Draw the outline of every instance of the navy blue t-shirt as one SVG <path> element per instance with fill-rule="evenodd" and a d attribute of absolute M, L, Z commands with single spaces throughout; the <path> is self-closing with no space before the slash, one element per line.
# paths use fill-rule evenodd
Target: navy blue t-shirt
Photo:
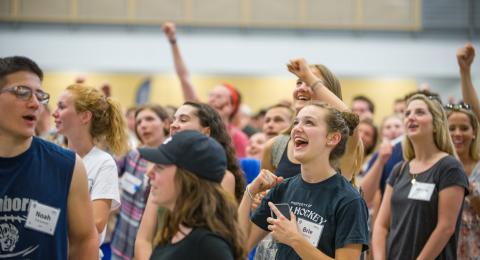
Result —
<path fill-rule="evenodd" d="M 380 189 L 382 196 L 384 192 L 386 187 L 387 180 L 390 176 L 391 173 L 393 169 L 396 164 L 403 161 L 403 156 L 401 142 L 399 142 L 393 146 L 392 153 L 390 157 L 385 164 L 383 168 L 382 174 L 380 182 Z M 372 155 L 372 157 L 368 163 L 367 171 L 372 167 L 378 157 L 378 152 L 377 152 Z"/>
<path fill-rule="evenodd" d="M 9 158 L 0 158 L 0 259 L 67 259 L 68 255 L 67 222 L 67 200 L 75 162 L 75 154 L 54 144 L 34 137 L 30 147 L 27 151 L 15 157 Z M 36 204 L 59 210 L 58 219 L 55 226 L 52 230 L 53 235 L 30 228 L 25 227 L 30 206 Z M 47 219 L 52 215 L 45 214 Z"/>
<path fill-rule="evenodd" d="M 362 244 L 364 250 L 368 248 L 368 228 L 367 223 L 368 213 L 366 205 L 359 192 L 343 177 L 339 173 L 321 182 L 312 184 L 304 181 L 300 174 L 288 179 L 271 189 L 253 215 L 251 220 L 259 227 L 267 231 L 268 222 L 266 220 L 271 214 L 267 203 L 271 201 L 275 204 L 288 203 L 292 212 L 296 215 L 299 226 L 299 231 L 308 235 L 308 240 L 323 253 L 333 258 L 335 257 L 335 250 L 344 247 L 348 244 Z M 276 259 L 301 259 L 291 247 L 279 243 Z"/>

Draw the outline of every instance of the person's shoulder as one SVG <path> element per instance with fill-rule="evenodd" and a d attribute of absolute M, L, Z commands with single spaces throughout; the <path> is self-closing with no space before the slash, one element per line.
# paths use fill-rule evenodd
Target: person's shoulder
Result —
<path fill-rule="evenodd" d="M 431 169 L 433 170 L 434 169 L 439 170 L 445 172 L 450 170 L 454 170 L 458 169 L 463 170 L 463 166 L 459 160 L 455 157 L 451 155 L 446 155 L 440 159 L 439 160 Z"/>
<path fill-rule="evenodd" d="M 51 159 L 75 161 L 75 153 L 72 151 L 59 146 L 49 141 L 44 140 L 40 138 L 34 137 L 33 138 L 32 143 L 32 147 L 39 150 L 44 151 L 47 156 Z"/>
<path fill-rule="evenodd" d="M 101 161 L 105 163 L 111 164 L 115 164 L 115 160 L 113 159 L 112 155 L 95 146 L 93 149 L 91 154 L 96 160 Z"/>
<path fill-rule="evenodd" d="M 354 187 L 352 183 L 348 182 L 346 178 L 339 174 L 338 174 L 333 178 L 336 178 L 336 195 L 338 196 L 340 200 L 348 202 L 356 199 L 360 199 L 362 198 L 358 189 Z"/>
<path fill-rule="evenodd" d="M 229 243 L 221 236 L 207 229 L 203 228 L 196 228 L 191 232 L 195 234 L 195 243 L 198 247 L 201 258 L 210 259 L 233 259 L 233 253 Z M 216 250 L 212 250 L 213 247 Z"/>

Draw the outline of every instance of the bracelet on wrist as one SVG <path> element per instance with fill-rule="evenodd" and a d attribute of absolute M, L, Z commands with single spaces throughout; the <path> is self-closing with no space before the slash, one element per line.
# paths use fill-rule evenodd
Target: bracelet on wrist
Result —
<path fill-rule="evenodd" d="M 254 200 L 254 197 L 251 193 L 249 187 L 251 185 L 247 185 L 245 190 L 245 194 L 246 192 L 247 194 L 252 201 Z"/>
<path fill-rule="evenodd" d="M 316 92 L 315 91 L 319 84 L 322 84 L 323 86 L 323 82 L 322 80 L 318 80 L 316 81 L 312 84 L 309 86 L 312 90 L 312 91 Z"/>
<path fill-rule="evenodd" d="M 176 39 L 171 39 L 169 40 L 170 44 L 176 44 Z"/>

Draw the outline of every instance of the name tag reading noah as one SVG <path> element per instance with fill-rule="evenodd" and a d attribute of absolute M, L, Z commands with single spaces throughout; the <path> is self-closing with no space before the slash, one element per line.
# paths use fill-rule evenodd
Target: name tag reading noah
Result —
<path fill-rule="evenodd" d="M 60 213 L 61 209 L 51 207 L 40 203 L 36 201 L 31 200 L 30 203 L 27 219 L 24 227 L 34 230 L 49 234 L 54 235 L 56 227 Z"/>
<path fill-rule="evenodd" d="M 408 198 L 410 199 L 426 201 L 430 201 L 432 195 L 435 188 L 435 184 L 431 183 L 425 183 L 416 181 L 412 186 L 409 193 Z"/>
<path fill-rule="evenodd" d="M 315 247 L 317 247 L 320 238 L 324 227 L 324 225 L 317 224 L 313 222 L 299 218 L 297 220 L 297 224 L 300 232 L 301 232 L 305 239 L 306 239 Z"/>

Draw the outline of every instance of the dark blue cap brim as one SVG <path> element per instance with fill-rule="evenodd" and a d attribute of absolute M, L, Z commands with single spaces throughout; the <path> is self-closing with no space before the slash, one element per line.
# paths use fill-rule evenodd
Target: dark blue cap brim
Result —
<path fill-rule="evenodd" d="M 138 149 L 141 156 L 143 158 L 148 161 L 158 164 L 164 164 L 166 165 L 175 164 L 175 162 L 169 158 L 169 157 L 160 147 L 158 148 L 140 148 Z"/>

